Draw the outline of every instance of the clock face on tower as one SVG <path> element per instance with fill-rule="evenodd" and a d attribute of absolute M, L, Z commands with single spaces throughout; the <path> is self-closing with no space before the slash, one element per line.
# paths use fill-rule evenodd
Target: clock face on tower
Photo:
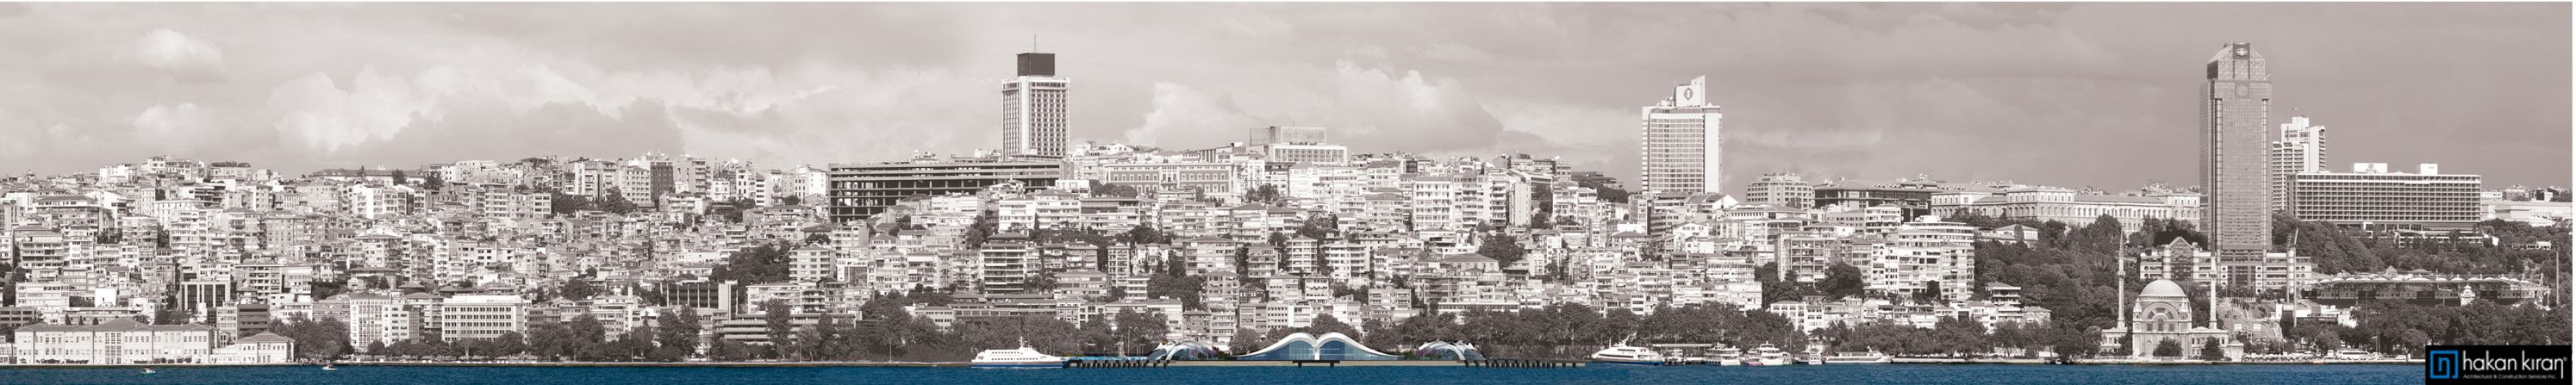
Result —
<path fill-rule="evenodd" d="M 2235 49 L 2234 54 L 2235 56 L 2242 57 L 2246 56 L 2248 54 L 2248 50 L 2242 47 Z"/>

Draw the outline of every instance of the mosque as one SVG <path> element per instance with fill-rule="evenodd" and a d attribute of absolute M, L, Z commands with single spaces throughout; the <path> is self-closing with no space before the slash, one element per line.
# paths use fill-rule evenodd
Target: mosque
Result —
<path fill-rule="evenodd" d="M 2163 278 L 2147 284 L 2136 296 L 2134 301 L 2124 298 L 2119 302 L 2127 307 L 2118 311 L 2120 319 L 2113 329 L 2104 331 L 2099 354 L 2108 358 L 2152 359 L 2157 346 L 2165 341 L 2175 341 L 2180 345 L 2182 358 L 2198 358 L 2202 348 L 2208 341 L 2217 341 L 2229 360 L 2242 359 L 2244 347 L 2242 343 L 2234 341 L 2230 332 L 2219 325 L 2215 316 L 2208 326 L 2195 325 L 2188 293 L 2177 283 Z M 2220 302 L 2213 285 L 2209 293 L 2212 315 Z M 2119 293 L 2127 296 L 2124 279 Z"/>

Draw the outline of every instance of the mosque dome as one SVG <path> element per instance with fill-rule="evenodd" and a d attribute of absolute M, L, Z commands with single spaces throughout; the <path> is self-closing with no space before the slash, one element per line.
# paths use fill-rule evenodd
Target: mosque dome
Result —
<path fill-rule="evenodd" d="M 2169 280 L 2160 279 L 2150 283 L 2140 292 L 2139 297 L 2143 298 L 2154 297 L 2163 297 L 2182 298 L 2187 297 L 2187 294 L 2181 286 Z"/>

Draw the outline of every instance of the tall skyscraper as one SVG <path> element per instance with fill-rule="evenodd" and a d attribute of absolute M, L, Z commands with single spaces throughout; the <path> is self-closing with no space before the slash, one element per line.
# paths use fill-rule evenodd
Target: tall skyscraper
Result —
<path fill-rule="evenodd" d="M 1717 193 L 1722 189 L 1721 164 L 1722 137 L 1721 132 L 1721 108 L 1705 100 L 1705 76 L 1675 86 L 1672 96 L 1642 110 L 1640 191 L 1673 194 Z"/>
<path fill-rule="evenodd" d="M 2203 104 L 2202 156 L 2203 184 L 2208 202 L 2204 228 L 2210 233 L 2216 250 L 2222 259 L 2259 258 L 2270 249 L 2270 193 L 2271 189 L 2265 142 L 2269 111 L 2273 90 L 2265 60 L 2246 43 L 2225 44 L 2208 62 Z"/>
<path fill-rule="evenodd" d="M 1069 79 L 1056 77 L 1054 53 L 1023 53 L 1018 55 L 1017 76 L 1003 84 L 1004 112 L 1002 153 L 1006 155 L 1041 157 L 1063 157 L 1067 151 L 1067 133 L 1069 114 L 1067 99 Z"/>
<path fill-rule="evenodd" d="M 2281 124 L 2271 144 L 2270 158 L 2271 206 L 2274 210 L 2288 210 L 2287 192 L 2291 176 L 2301 173 L 2326 171 L 2325 125 L 2311 125 L 2308 116 L 2293 116 L 2288 123 Z"/>

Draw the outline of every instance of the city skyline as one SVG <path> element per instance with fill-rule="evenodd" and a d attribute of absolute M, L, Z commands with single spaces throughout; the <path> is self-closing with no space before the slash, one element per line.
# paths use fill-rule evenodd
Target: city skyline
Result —
<path fill-rule="evenodd" d="M 979 5 L 724 5 L 620 7 L 600 20 L 564 20 L 592 9 L 573 5 L 447 6 L 174 6 L 0 5 L 0 40 L 26 60 L 0 65 L 0 76 L 25 87 L 0 98 L 1 172 L 69 173 L 152 155 L 242 161 L 287 172 L 366 165 L 405 167 L 456 160 L 555 155 L 609 157 L 654 151 L 789 164 L 867 163 L 905 158 L 914 150 L 953 154 L 997 147 L 992 86 L 1012 76 L 1008 54 L 1033 51 L 1062 54 L 1059 69 L 1086 84 L 1072 111 L 1069 138 L 1203 149 L 1241 140 L 1240 130 L 1265 126 L 1327 126 L 1356 152 L 1411 152 L 1442 156 L 1529 153 L 1635 182 L 1637 106 L 1677 80 L 1707 74 L 1711 103 L 1728 107 L 1726 176 L 1798 171 L 1814 180 L 1929 176 L 2121 189 L 2146 183 L 2197 184 L 2191 160 L 2194 73 L 2181 71 L 2215 44 L 2250 41 L 2278 61 L 2276 118 L 2303 114 L 2336 127 L 2333 164 L 2354 161 L 2445 164 L 2500 185 L 2566 185 L 2566 162 L 2524 160 L 2567 158 L 2567 37 L 2524 30 L 2567 30 L 2563 4 L 2179 5 L 2090 4 L 1386 5 L 1306 6 L 1208 5 L 1017 6 Z M 1437 14 L 1427 26 L 1331 20 L 1345 12 L 1403 17 Z M 870 28 L 811 29 L 823 23 L 878 20 L 877 28 L 914 28 L 901 39 L 871 39 Z M 717 28 L 749 16 L 776 20 L 774 28 Z M 1817 35 L 1792 44 L 1758 38 L 1767 31 Z M 1560 37 L 1530 36 L 1505 20 L 1529 21 Z M 2162 20 L 2203 20 L 2197 28 L 2149 24 Z M 296 27 L 326 27 L 335 34 L 308 37 Z M 1737 195 L 1749 180 L 1738 178 L 1719 187 Z M 1105 17 L 1036 19 L 1073 11 Z M 1163 31 L 1221 30 L 1209 38 Z"/>

